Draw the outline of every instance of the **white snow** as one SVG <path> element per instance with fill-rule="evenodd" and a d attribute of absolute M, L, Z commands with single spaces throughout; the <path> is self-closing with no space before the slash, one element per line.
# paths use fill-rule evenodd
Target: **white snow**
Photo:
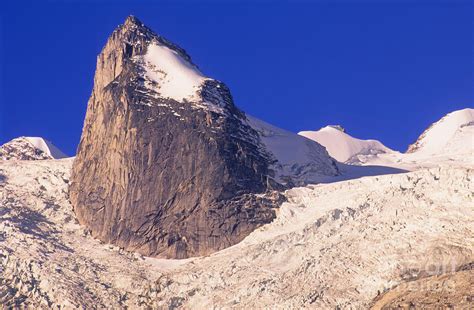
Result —
<path fill-rule="evenodd" d="M 442 164 L 448 164 L 459 166 L 474 163 L 474 109 L 464 109 L 450 113 L 430 126 L 410 148 L 409 152 L 403 153 L 391 150 L 376 140 L 360 140 L 330 126 L 325 127 L 318 131 L 305 131 L 298 133 L 323 145 L 328 150 L 329 154 L 340 162 L 368 166 L 377 166 L 371 171 L 350 165 L 338 165 L 350 175 L 356 174 L 367 175 L 380 174 L 384 167 L 388 167 L 412 171 L 422 168 L 436 167 Z"/>
<path fill-rule="evenodd" d="M 22 136 L 14 139 L 0 146 L 0 159 L 5 160 L 33 160 L 56 159 L 64 158 L 68 156 L 61 151 L 55 146 L 50 142 L 40 137 L 26 137 Z"/>
<path fill-rule="evenodd" d="M 44 139 L 40 137 L 25 137 L 26 140 L 30 142 L 33 146 L 55 159 L 59 159 L 69 157 L 65 154 L 49 141 Z"/>
<path fill-rule="evenodd" d="M 450 140 L 448 140 L 443 149 L 445 153 L 452 154 L 459 154 L 463 153 L 467 155 L 474 153 L 474 121 L 469 125 L 465 124 L 460 127 L 453 135 Z"/>
<path fill-rule="evenodd" d="M 327 126 L 317 131 L 302 131 L 298 133 L 300 135 L 317 142 L 325 147 L 329 154 L 334 158 L 340 162 L 359 162 L 358 155 L 375 155 L 383 153 L 390 153 L 394 151 L 385 146 L 380 142 L 376 140 L 363 140 L 355 138 L 331 126 Z"/>
<path fill-rule="evenodd" d="M 261 139 L 267 150 L 272 153 L 277 162 L 274 167 L 277 173 L 276 179 L 283 182 L 287 177 L 291 177 L 295 181 L 300 184 L 318 182 L 322 176 L 334 176 L 336 173 L 332 160 L 322 146 L 306 138 L 267 123 L 247 114 L 249 125 L 259 133 Z"/>
<path fill-rule="evenodd" d="M 277 218 L 271 223 L 256 230 L 240 243 L 209 256 L 182 260 L 149 259 L 93 239 L 77 221 L 68 198 L 68 182 L 72 159 L 36 161 L 0 161 L 0 302 L 26 302 L 34 309 L 46 304 L 50 308 L 163 308 L 178 303 L 182 308 L 299 309 L 303 308 L 322 309 L 368 309 L 376 294 L 404 281 L 403 276 L 407 271 L 433 272 L 433 266 L 443 268 L 459 267 L 473 261 L 474 228 L 472 224 L 474 205 L 472 198 L 473 184 L 468 177 L 473 173 L 472 167 L 454 167 L 450 165 L 403 174 L 371 177 L 292 189 L 284 193 L 288 199 L 277 211 Z"/>
<path fill-rule="evenodd" d="M 198 69 L 198 68 L 184 59 L 178 52 L 167 47 L 155 41 L 148 45 L 147 52 L 144 57 L 146 73 L 147 78 L 157 83 L 159 88 L 158 91 L 163 98 L 170 98 L 180 102 L 184 100 L 192 100 L 197 98 L 197 92 L 205 79 L 206 79 Z"/>
<path fill-rule="evenodd" d="M 455 111 L 448 114 L 426 130 L 412 147 L 412 152 L 427 155 L 438 154 L 449 151 L 448 145 L 453 139 L 458 131 L 463 129 L 463 127 L 474 126 L 474 109 L 466 108 L 466 109 Z M 474 137 L 473 136 L 461 142 L 465 146 L 459 145 L 452 145 L 449 147 L 459 147 L 467 149 L 472 149 L 474 146 Z"/>

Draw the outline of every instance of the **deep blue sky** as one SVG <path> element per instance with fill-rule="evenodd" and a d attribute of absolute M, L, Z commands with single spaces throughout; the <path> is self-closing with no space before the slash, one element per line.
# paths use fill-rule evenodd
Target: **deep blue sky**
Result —
<path fill-rule="evenodd" d="M 450 111 L 474 106 L 473 49 L 473 5 L 471 1 L 420 0 L 338 1 L 332 3 L 315 0 L 273 2 L 261 0 L 254 4 L 249 1 L 181 1 L 177 4 L 147 1 L 127 2 L 102 1 L 98 3 L 71 1 L 3 1 L 0 10 L 0 71 L 0 144 L 20 135 L 44 136 L 70 155 L 74 153 L 80 137 L 87 101 L 91 91 L 96 58 L 110 33 L 130 14 L 135 15 L 151 28 L 186 49 L 204 73 L 227 83 L 232 91 L 236 104 L 245 111 L 273 124 L 292 131 L 315 130 L 327 124 L 342 124 L 354 137 L 378 139 L 390 147 L 403 151 L 431 123 Z"/>

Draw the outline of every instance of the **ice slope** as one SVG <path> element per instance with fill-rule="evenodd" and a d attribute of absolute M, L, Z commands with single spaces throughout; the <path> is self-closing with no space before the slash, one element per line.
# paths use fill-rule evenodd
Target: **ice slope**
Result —
<path fill-rule="evenodd" d="M 20 137 L 12 140 L 0 146 L 0 159 L 18 159 L 27 160 L 50 159 L 57 159 L 69 157 L 61 151 L 55 146 L 50 142 L 40 137 Z"/>
<path fill-rule="evenodd" d="M 329 154 L 338 161 L 344 163 L 358 163 L 366 161 L 368 157 L 386 153 L 392 153 L 394 151 L 386 147 L 380 142 L 376 140 L 363 140 L 355 138 L 338 129 L 333 126 L 326 126 L 317 131 L 302 131 L 298 133 L 300 135 L 317 142 L 325 147 Z"/>
<path fill-rule="evenodd" d="M 183 49 L 157 34 L 133 16 L 129 16 L 124 23 L 116 30 L 127 36 L 126 42 L 131 50 L 136 49 L 131 58 L 140 77 L 138 81 L 140 85 L 139 92 L 152 98 L 159 99 L 170 99 L 182 103 L 189 103 L 192 108 L 209 110 L 219 114 L 226 114 L 226 98 L 221 97 L 226 90 L 225 85 L 211 78 L 205 76 L 192 61 L 190 56 Z M 158 105 L 170 108 L 175 116 L 181 117 L 168 103 L 164 102 Z M 139 104 L 150 106 L 152 103 L 148 100 L 141 100 Z"/>
<path fill-rule="evenodd" d="M 53 308 L 61 306 L 68 308 L 216 308 L 259 309 L 268 308 L 367 309 L 378 294 L 410 279 L 451 271 L 474 261 L 474 228 L 471 221 L 474 216 L 472 166 L 454 167 L 449 165 L 403 174 L 371 177 L 292 189 L 284 193 L 289 200 L 278 209 L 276 220 L 252 233 L 241 243 L 209 256 L 182 261 L 146 258 L 138 254 L 128 253 L 94 239 L 77 222 L 68 199 L 68 184 L 72 159 L 38 161 L 0 161 L 0 303 L 6 307 Z"/>
<path fill-rule="evenodd" d="M 44 139 L 40 137 L 25 137 L 26 140 L 30 142 L 33 146 L 44 152 L 46 154 L 50 156 L 54 159 L 59 159 L 69 157 L 65 154 L 49 141 Z"/>
<path fill-rule="evenodd" d="M 159 92 L 162 97 L 167 98 L 171 98 L 177 101 L 181 102 L 186 99 L 191 100 L 197 99 L 197 92 L 206 78 L 202 74 L 197 67 L 186 60 L 176 51 L 171 49 L 164 45 L 157 42 L 151 42 L 147 48 L 147 52 L 144 57 L 146 74 L 145 76 L 150 80 L 156 83 L 159 87 Z"/>
<path fill-rule="evenodd" d="M 339 174 L 336 164 L 321 145 L 304 137 L 300 136 L 267 123 L 247 114 L 247 118 L 250 126 L 258 132 L 261 139 L 266 148 L 273 156 L 276 161 L 272 167 L 276 173 L 276 179 L 284 183 L 288 181 L 296 185 L 300 185 L 319 182 L 322 177 L 334 176 Z"/>
<path fill-rule="evenodd" d="M 421 134 L 417 141 L 409 147 L 407 153 L 401 153 L 395 152 L 382 154 L 368 159 L 365 164 L 377 165 L 381 165 L 411 170 L 415 170 L 421 168 L 435 167 L 441 164 L 448 164 L 454 166 L 474 165 L 474 109 L 469 108 L 452 112 L 433 124 Z"/>
<path fill-rule="evenodd" d="M 462 125 L 458 128 L 449 141 L 448 140 L 443 148 L 446 153 L 451 154 L 473 154 L 474 150 L 474 121 Z"/>
<path fill-rule="evenodd" d="M 455 111 L 448 114 L 432 125 L 426 130 L 422 134 L 415 143 L 409 146 L 407 153 L 417 153 L 426 155 L 437 154 L 452 152 L 453 147 L 457 153 L 458 151 L 472 149 L 474 146 L 474 137 L 472 136 L 465 139 L 459 139 L 458 135 L 460 131 L 464 131 L 466 127 L 470 127 L 474 126 L 474 109 L 466 108 L 466 109 Z M 460 142 L 454 142 L 458 140 Z"/>

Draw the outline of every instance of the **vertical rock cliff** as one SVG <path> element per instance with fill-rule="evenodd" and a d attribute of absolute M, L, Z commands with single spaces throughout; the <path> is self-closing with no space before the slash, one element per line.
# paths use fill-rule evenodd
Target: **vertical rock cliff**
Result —
<path fill-rule="evenodd" d="M 73 167 L 70 189 L 70 198 L 80 222 L 88 227 L 93 235 L 102 240 L 148 255 L 163 257 L 180 258 L 207 254 L 237 243 L 257 227 L 269 222 L 275 217 L 274 209 L 280 196 L 271 190 L 283 187 L 273 180 L 276 173 L 271 168 L 277 160 L 263 144 L 257 131 L 250 126 L 244 113 L 235 106 L 228 88 L 222 83 L 204 76 L 193 63 L 185 51 L 153 32 L 134 17 L 129 18 L 113 32 L 98 58 L 93 91 L 89 101 L 81 140 Z M 327 160 L 328 167 L 333 170 L 331 161 Z"/>

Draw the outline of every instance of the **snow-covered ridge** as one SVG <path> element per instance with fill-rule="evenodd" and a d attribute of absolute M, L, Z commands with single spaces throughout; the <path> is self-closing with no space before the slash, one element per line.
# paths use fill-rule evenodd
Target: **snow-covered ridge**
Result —
<path fill-rule="evenodd" d="M 189 57 L 184 56 L 182 51 L 174 48 L 174 44 L 166 42 L 165 44 L 156 39 L 152 39 L 147 47 L 147 51 L 145 55 L 134 57 L 134 61 L 142 68 L 145 81 L 144 86 L 154 94 L 153 97 L 160 98 L 172 99 L 179 102 L 189 102 L 192 108 L 205 109 L 221 114 L 225 114 L 226 99 L 222 92 L 225 87 L 222 83 L 203 75 L 196 65 L 192 63 Z"/>
<path fill-rule="evenodd" d="M 55 159 L 59 159 L 69 157 L 65 154 L 49 141 L 43 138 L 39 137 L 25 137 L 26 140 L 30 142 L 33 146 L 39 149 L 48 155 Z"/>
<path fill-rule="evenodd" d="M 130 16 L 126 21 L 123 26 L 118 28 L 119 31 L 124 31 L 130 35 L 125 44 L 138 48 L 138 52 L 130 58 L 140 69 L 140 75 L 144 80 L 143 85 L 145 89 L 141 91 L 156 99 L 171 99 L 181 103 L 189 103 L 191 108 L 206 109 L 221 114 L 226 114 L 226 108 L 228 99 L 225 93 L 228 89 L 223 83 L 205 76 L 193 62 L 185 50 L 154 32 L 134 17 Z M 149 102 L 145 105 L 154 105 Z M 145 51 L 143 54 L 141 50 Z"/>
<path fill-rule="evenodd" d="M 0 159 L 5 160 L 17 159 L 22 160 L 31 160 L 54 159 L 59 159 L 69 157 L 51 143 L 51 142 L 40 137 L 20 137 L 12 140 L 0 146 Z"/>
<path fill-rule="evenodd" d="M 363 140 L 352 137 L 336 126 L 327 126 L 317 131 L 303 131 L 299 134 L 319 143 L 325 147 L 330 155 L 340 162 L 359 165 L 377 165 L 412 170 L 422 167 L 434 167 L 442 162 L 463 163 L 472 163 L 474 159 L 474 109 L 467 108 L 462 110 L 451 112 L 424 131 L 415 143 L 411 145 L 406 153 L 402 153 L 392 150 L 376 140 Z"/>
<path fill-rule="evenodd" d="M 415 143 L 409 146 L 407 153 L 422 153 L 426 155 L 433 154 L 439 154 L 450 150 L 446 148 L 455 137 L 457 133 L 465 127 L 474 126 L 474 109 L 467 108 L 461 110 L 455 111 L 448 114 L 433 124 L 426 130 L 422 134 Z M 474 137 L 472 137 L 466 141 L 460 142 L 463 143 L 465 148 L 473 148 L 474 144 Z M 451 145 L 451 148 L 456 147 L 462 147 L 460 144 L 455 146 Z"/>
<path fill-rule="evenodd" d="M 300 131 L 298 134 L 314 141 L 324 146 L 331 156 L 340 162 L 349 163 L 358 163 L 363 162 L 362 157 L 386 153 L 392 153 L 394 151 L 383 145 L 380 141 L 374 140 L 363 140 L 355 138 L 349 135 L 342 130 L 334 126 L 326 126 L 317 131 Z"/>
<path fill-rule="evenodd" d="M 322 176 L 334 176 L 339 173 L 338 169 L 334 162 L 328 155 L 325 149 L 319 144 L 306 138 L 274 126 L 247 114 L 247 118 L 251 127 L 259 133 L 260 138 L 267 149 L 277 161 L 272 168 L 276 171 L 276 178 L 279 182 L 286 183 L 291 181 L 294 185 L 299 185 L 319 182 Z"/>
<path fill-rule="evenodd" d="M 147 53 L 143 56 L 145 72 L 145 76 L 147 80 L 146 86 L 152 88 L 156 88 L 162 97 L 171 98 L 180 102 L 184 100 L 194 101 L 199 99 L 197 95 L 200 88 L 206 78 L 202 74 L 197 67 L 186 60 L 176 51 L 171 49 L 161 43 L 154 41 L 147 46 Z"/>

